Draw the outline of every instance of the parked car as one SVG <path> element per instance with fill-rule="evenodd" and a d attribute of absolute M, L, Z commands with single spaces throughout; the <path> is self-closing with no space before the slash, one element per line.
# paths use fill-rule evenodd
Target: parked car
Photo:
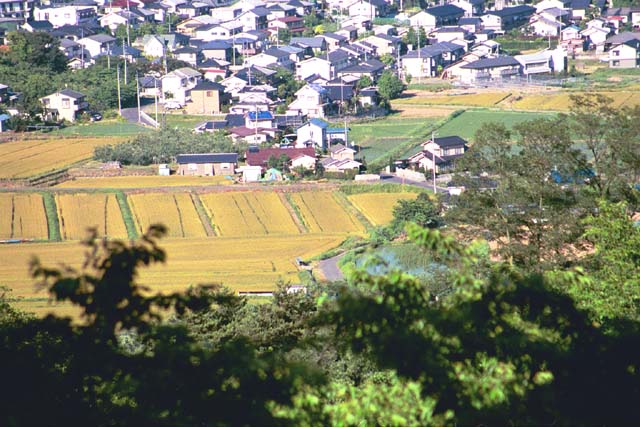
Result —
<path fill-rule="evenodd" d="M 93 122 L 102 120 L 103 116 L 98 112 L 90 112 L 90 121 L 92 121 Z"/>
<path fill-rule="evenodd" d="M 166 101 L 164 105 L 164 108 L 169 110 L 174 109 L 180 109 L 183 107 L 181 103 L 177 101 Z"/>

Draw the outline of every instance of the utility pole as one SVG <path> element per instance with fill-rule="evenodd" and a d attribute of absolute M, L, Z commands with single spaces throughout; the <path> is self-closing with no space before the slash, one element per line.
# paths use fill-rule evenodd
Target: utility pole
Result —
<path fill-rule="evenodd" d="M 125 41 L 123 38 L 123 45 L 122 45 L 124 64 L 124 81 L 125 87 L 128 83 L 127 70 L 127 62 L 128 62 L 125 55 Z"/>
<path fill-rule="evenodd" d="M 436 156 L 435 152 L 432 152 L 433 167 L 432 168 L 433 188 L 434 196 L 437 192 L 436 181 Z M 436 144 L 435 143 L 435 138 L 436 132 L 432 130 L 432 143 Z"/>
<path fill-rule="evenodd" d="M 118 64 L 117 69 L 117 85 L 118 105 L 118 111 L 120 116 L 122 115 L 121 100 L 120 80 L 120 68 Z"/>
<path fill-rule="evenodd" d="M 137 99 L 138 119 L 138 123 L 142 122 L 141 121 L 141 110 L 140 101 L 139 84 L 138 73 L 136 70 L 136 85 Z"/>
<path fill-rule="evenodd" d="M 158 116 L 158 102 L 157 83 L 157 78 L 154 76 L 151 77 L 154 79 L 154 91 L 155 111 L 155 115 L 156 127 L 159 127 Z"/>
<path fill-rule="evenodd" d="M 417 37 L 418 53 L 419 68 L 418 73 L 418 83 L 421 83 L 421 78 L 423 67 L 421 55 L 421 46 L 420 37 L 419 26 L 417 26 L 416 37 Z"/>

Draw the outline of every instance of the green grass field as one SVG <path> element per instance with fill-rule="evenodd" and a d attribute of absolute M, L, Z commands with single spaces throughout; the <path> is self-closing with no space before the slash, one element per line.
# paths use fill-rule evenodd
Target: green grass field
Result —
<path fill-rule="evenodd" d="M 151 129 L 132 123 L 116 120 L 103 120 L 105 121 L 90 123 L 78 124 L 50 133 L 53 135 L 57 134 L 64 135 L 91 136 L 123 136 L 134 135 L 143 132 L 149 132 Z"/>
<path fill-rule="evenodd" d="M 356 124 L 350 124 L 351 131 L 348 138 L 361 148 L 358 156 L 365 157 L 367 162 L 371 162 L 385 155 L 399 145 L 410 140 L 417 140 L 423 137 L 428 127 L 439 119 L 437 118 L 402 118 L 398 116 L 391 116 L 372 122 Z"/>
<path fill-rule="evenodd" d="M 519 123 L 529 120 L 546 117 L 552 117 L 554 114 L 546 113 L 520 112 L 504 111 L 475 110 L 469 110 L 453 119 L 437 130 L 437 133 L 440 137 L 456 135 L 473 142 L 475 133 L 483 123 L 492 122 L 499 122 L 510 128 Z"/>
<path fill-rule="evenodd" d="M 174 128 L 184 129 L 185 128 L 192 129 L 196 126 L 206 121 L 211 120 L 221 120 L 225 116 L 213 116 L 191 115 L 175 113 L 176 114 L 166 114 L 164 117 L 165 123 L 167 127 Z M 162 117 L 159 118 L 160 123 L 162 123 Z M 152 117 L 153 117 L 153 114 L 149 113 Z"/>

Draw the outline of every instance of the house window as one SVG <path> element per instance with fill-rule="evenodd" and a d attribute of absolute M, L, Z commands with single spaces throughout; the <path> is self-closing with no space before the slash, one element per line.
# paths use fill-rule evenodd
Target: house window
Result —
<path fill-rule="evenodd" d="M 613 55 L 617 57 L 618 56 L 620 56 L 620 51 L 613 51 Z"/>
<path fill-rule="evenodd" d="M 206 91 L 206 97 L 213 97 L 214 95 L 213 96 L 213 91 Z"/>
<path fill-rule="evenodd" d="M 612 62 L 612 66 L 618 66 L 620 65 L 620 61 L 618 60 L 613 60 Z"/>
<path fill-rule="evenodd" d="M 68 109 L 69 107 L 70 109 L 70 100 L 68 99 L 62 99 L 62 108 Z"/>
<path fill-rule="evenodd" d="M 191 171 L 196 171 L 197 169 L 197 164 L 193 163 L 189 163 L 188 166 L 188 170 Z"/>

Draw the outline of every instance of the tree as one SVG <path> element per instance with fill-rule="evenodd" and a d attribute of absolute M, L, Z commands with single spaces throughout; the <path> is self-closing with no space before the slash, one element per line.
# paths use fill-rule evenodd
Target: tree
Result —
<path fill-rule="evenodd" d="M 391 67 L 396 63 L 396 59 L 391 54 L 387 53 L 384 54 L 380 56 L 380 61 L 384 63 L 387 67 Z"/>
<path fill-rule="evenodd" d="M 67 70 L 67 59 L 64 54 L 59 48 L 59 41 L 49 34 L 45 32 L 12 32 L 8 34 L 7 39 L 10 48 L 0 58 L 4 64 L 14 66 L 25 66 L 25 68 L 38 69 L 45 69 L 52 73 L 59 73 Z"/>
<path fill-rule="evenodd" d="M 382 74 L 378 80 L 378 91 L 383 98 L 388 101 L 389 100 L 397 98 L 404 90 L 404 86 L 402 82 L 395 74 L 388 70 L 385 70 Z"/>
<path fill-rule="evenodd" d="M 402 230 L 407 223 L 415 223 L 422 227 L 435 228 L 441 225 L 441 218 L 439 209 L 426 193 L 420 193 L 415 200 L 399 200 L 397 204 L 393 209 L 393 216 L 392 227 L 398 230 Z"/>
<path fill-rule="evenodd" d="M 332 326 L 336 337 L 355 353 L 371 355 L 380 369 L 393 370 L 408 388 L 418 386 L 420 399 L 414 404 L 424 408 L 423 418 L 434 425 L 500 425 L 504 424 L 537 425 L 624 424 L 632 422 L 634 403 L 640 397 L 638 376 L 635 370 L 622 368 L 634 365 L 640 346 L 638 323 L 626 322 L 618 324 L 615 334 L 608 334 L 592 322 L 587 313 L 576 308 L 572 299 L 555 289 L 579 284 L 587 278 L 576 272 L 526 275 L 502 265 L 489 265 L 477 246 L 463 247 L 454 237 L 441 235 L 440 231 L 409 227 L 410 238 L 454 272 L 450 282 L 456 283 L 456 293 L 442 300 L 434 300 L 426 283 L 402 271 L 394 271 L 384 276 L 370 274 L 366 268 L 352 270 L 350 279 L 355 285 L 341 287 L 334 300 L 325 297 L 322 315 L 326 325 Z M 397 424 L 411 424 L 406 417 L 414 417 L 402 408 L 395 408 Z M 375 405 L 372 410 L 391 410 L 402 402 Z M 357 411 L 351 424 L 355 425 L 368 415 Z M 295 401 L 313 402 L 302 397 Z M 378 386 L 377 393 L 385 389 Z"/>
<path fill-rule="evenodd" d="M 583 206 L 580 196 L 580 183 L 557 182 L 551 177 L 554 171 L 563 177 L 571 177 L 585 168 L 585 159 L 573 146 L 566 122 L 561 119 L 537 119 L 514 126 L 515 139 L 503 125 L 485 123 L 476 134 L 476 141 L 459 165 L 461 169 L 469 172 L 457 176 L 467 189 L 461 196 L 448 216 L 452 223 L 464 224 L 460 231 L 471 236 L 487 231 L 489 239 L 497 243 L 498 251 L 504 258 L 520 266 L 540 269 L 549 264 L 557 265 L 571 260 L 576 251 L 574 245 L 583 231 L 579 219 L 589 213 L 588 206 Z M 477 184 L 485 173 L 495 182 L 495 189 L 487 192 Z"/>
<path fill-rule="evenodd" d="M 373 83 L 370 77 L 366 75 L 364 75 L 358 80 L 357 85 L 357 87 L 360 89 L 366 88 L 372 86 Z"/>
<path fill-rule="evenodd" d="M 160 318 L 171 312 L 181 315 L 206 311 L 212 306 L 225 306 L 237 298 L 226 293 L 218 293 L 215 287 L 204 287 L 180 294 L 150 295 L 135 280 L 141 267 L 163 262 L 167 256 L 156 244 L 165 231 L 162 226 L 153 226 L 139 241 L 128 245 L 121 242 L 95 240 L 96 233 L 87 241 L 88 251 L 84 269 L 50 269 L 34 261 L 31 272 L 41 288 L 49 290 L 54 300 L 68 302 L 80 308 L 83 322 L 74 325 L 69 318 L 20 319 L 0 302 L 0 327 L 3 343 L 0 353 L 0 375 L 15 386 L 1 402 L 3 425 L 50 425 L 65 422 L 72 424 L 80 417 L 85 422 L 96 426 L 157 425 L 217 425 L 221 426 L 282 424 L 271 413 L 270 406 L 289 402 L 297 368 L 268 354 L 259 354 L 245 337 L 229 337 L 212 349 L 199 344 L 182 323 L 162 323 Z M 39 411 L 33 411 L 33 401 L 40 401 Z"/>

